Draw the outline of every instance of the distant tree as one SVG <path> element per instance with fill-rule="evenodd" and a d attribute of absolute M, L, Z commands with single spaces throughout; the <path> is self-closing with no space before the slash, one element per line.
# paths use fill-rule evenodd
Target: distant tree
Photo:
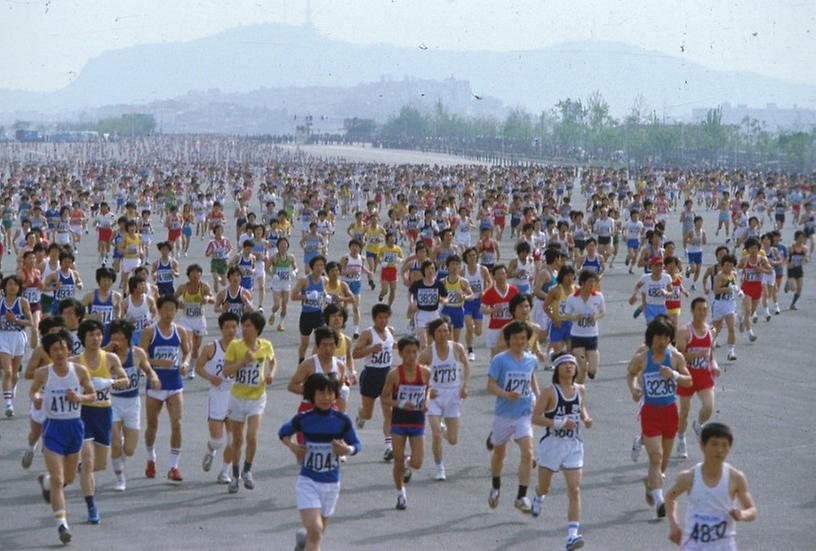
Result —
<path fill-rule="evenodd" d="M 392 138 L 421 138 L 429 135 L 429 122 L 427 117 L 420 112 L 417 108 L 410 106 L 402 107 L 398 116 L 390 118 L 385 124 L 382 129 L 382 134 L 387 137 Z"/>

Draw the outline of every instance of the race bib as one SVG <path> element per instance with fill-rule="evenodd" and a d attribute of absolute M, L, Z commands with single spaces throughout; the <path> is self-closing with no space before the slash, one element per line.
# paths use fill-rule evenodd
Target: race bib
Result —
<path fill-rule="evenodd" d="M 420 409 L 424 403 L 426 386 L 422 385 L 409 385 L 401 384 L 397 393 L 397 403 L 405 405 L 410 404 L 412 405 L 414 409 Z"/>
<path fill-rule="evenodd" d="M 531 395 L 531 377 L 530 373 L 522 371 L 510 371 L 506 373 L 504 390 L 508 392 L 519 392 L 523 398 Z"/>
<path fill-rule="evenodd" d="M 322 443 L 306 442 L 307 449 L 303 465 L 305 468 L 315 472 L 331 472 L 339 469 L 339 458 L 332 452 L 332 443 Z"/>
<path fill-rule="evenodd" d="M 644 392 L 647 397 L 654 398 L 660 398 L 675 396 L 676 386 L 675 381 L 670 378 L 665 378 L 658 372 L 650 372 L 643 375 L 644 385 Z"/>
<path fill-rule="evenodd" d="M 256 362 L 254 363 L 240 368 L 235 375 L 235 382 L 240 385 L 257 387 L 262 385 L 262 362 Z"/>
<path fill-rule="evenodd" d="M 700 513 L 694 512 L 693 517 L 694 524 L 689 537 L 690 540 L 701 543 L 713 543 L 727 536 L 728 521 L 724 514 L 716 514 Z"/>

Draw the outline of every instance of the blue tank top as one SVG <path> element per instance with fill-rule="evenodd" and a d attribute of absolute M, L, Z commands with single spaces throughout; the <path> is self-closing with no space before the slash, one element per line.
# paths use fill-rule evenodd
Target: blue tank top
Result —
<path fill-rule="evenodd" d="M 660 364 L 654 362 L 651 350 L 647 350 L 646 359 L 647 363 L 642 375 L 643 389 L 643 403 L 658 406 L 670 406 L 676 403 L 676 383 L 670 378 L 664 378 L 660 373 L 661 367 L 665 366 L 671 368 L 671 352 L 668 348 L 665 353 L 664 361 Z"/>
<path fill-rule="evenodd" d="M 20 302 L 20 297 L 17 297 L 11 307 L 8 307 L 4 298 L 0 298 L 0 331 L 23 331 L 24 327 L 15 323 L 10 322 L 6 320 L 5 316 L 7 312 L 12 312 L 15 316 L 16 319 L 24 320 L 25 319 Z"/>
<path fill-rule="evenodd" d="M 321 238 L 318 234 L 317 236 L 308 236 L 303 246 L 304 254 L 315 254 L 319 252 L 321 243 L 322 242 Z"/>
<path fill-rule="evenodd" d="M 597 274 L 599 274 L 601 269 L 600 262 L 600 257 L 596 255 L 596 257 L 592 260 L 585 256 L 582 264 L 581 269 L 587 269 L 591 270 Z"/>
<path fill-rule="evenodd" d="M 153 323 L 153 336 L 148 347 L 148 354 L 151 359 L 173 360 L 173 367 L 161 367 L 153 366 L 160 380 L 161 390 L 175 390 L 183 388 L 183 381 L 179 371 L 182 353 L 181 348 L 181 340 L 176 328 L 176 324 L 173 324 L 170 336 L 167 337 L 162 334 L 157 323 Z"/>
<path fill-rule="evenodd" d="M 76 288 L 73 274 L 70 270 L 67 277 L 63 275 L 61 270 L 57 272 L 58 274 L 58 281 L 62 284 L 59 288 L 55 290 L 54 298 L 54 302 L 58 303 L 62 300 L 74 297 Z"/>
<path fill-rule="evenodd" d="M 311 313 L 322 312 L 325 293 L 324 288 L 323 280 L 321 277 L 316 284 L 311 275 L 307 278 L 307 287 L 303 293 L 304 298 L 302 302 L 302 313 Z"/>
<path fill-rule="evenodd" d="M 240 286 L 248 290 L 252 290 L 253 286 L 254 264 L 253 257 L 246 259 L 241 255 L 238 261 L 238 267 L 241 272 L 241 281 Z"/>
<path fill-rule="evenodd" d="M 174 280 L 172 268 L 172 261 L 170 261 L 166 264 L 162 264 L 160 259 L 157 266 L 156 275 L 157 286 L 160 294 L 174 294 Z"/>
<path fill-rule="evenodd" d="M 111 395 L 123 398 L 129 398 L 138 397 L 139 393 L 138 389 L 142 373 L 140 369 L 134 365 L 132 352 L 132 348 L 129 348 L 127 357 L 123 364 L 123 368 L 127 374 L 129 381 L 128 387 L 124 389 L 111 388 Z"/>
<path fill-rule="evenodd" d="M 90 306 L 90 314 L 96 313 L 100 314 L 100 321 L 105 326 L 109 325 L 113 319 L 114 315 L 114 308 L 112 299 L 113 293 L 111 291 L 106 301 L 99 300 L 99 291 L 95 289 L 92 302 Z"/>

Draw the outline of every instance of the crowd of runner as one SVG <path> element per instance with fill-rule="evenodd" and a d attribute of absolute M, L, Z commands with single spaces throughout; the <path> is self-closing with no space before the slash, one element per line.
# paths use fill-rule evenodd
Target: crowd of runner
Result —
<path fill-rule="evenodd" d="M 708 171 L 577 169 L 564 167 L 468 167 L 392 166 L 298 158 L 228 142 L 244 159 L 225 163 L 205 159 L 219 143 L 197 142 L 191 151 L 164 138 L 157 143 L 132 143 L 107 160 L 7 161 L 0 165 L 0 269 L 3 273 L 0 309 L 0 364 L 6 417 L 29 409 L 30 429 L 21 465 L 28 470 L 42 447 L 46 471 L 38 477 L 44 499 L 51 503 L 61 542 L 71 541 L 64 491 L 78 472 L 90 523 L 99 523 L 94 473 L 106 469 L 109 455 L 117 490 L 125 492 L 144 417 L 145 477 L 158 477 L 157 427 L 166 408 L 170 440 L 163 474 L 180 484 L 185 379 L 203 378 L 208 386 L 208 441 L 200 447 L 204 472 L 218 461 L 216 478 L 231 493 L 254 489 L 253 464 L 266 402 L 266 385 L 282 373 L 300 403 L 277 433 L 300 465 L 295 494 L 304 529 L 297 533 L 297 549 L 318 549 L 339 496 L 341 463 L 362 450 L 356 432 L 372 419 L 377 400 L 382 413 L 383 460 L 393 463 L 396 509 L 408 508 L 407 484 L 424 462 L 424 430 L 430 425 L 435 480 L 445 481 L 444 448 L 456 445 L 474 361 L 488 364 L 487 392 L 495 396 L 494 422 L 485 431 L 491 474 L 487 505 L 498 507 L 507 443 L 514 442 L 521 450 L 514 507 L 535 517 L 542 513 L 554 474 L 563 470 L 568 496 L 567 550 L 583 547 L 580 524 L 584 431 L 593 427 L 587 404 L 601 365 L 601 322 L 607 310 L 602 281 L 612 270 L 631 274 L 633 317 L 645 319 L 645 340 L 629 363 L 627 385 L 641 413 L 631 452 L 633 462 L 646 449 L 645 500 L 670 522 L 671 540 L 692 549 L 734 549 L 734 523 L 757 517 L 744 474 L 724 462 L 734 436 L 726 425 L 711 421 L 719 362 L 737 362 L 737 346 L 762 338 L 762 323 L 796 310 L 816 240 L 816 202 L 811 184 L 794 174 Z M 671 454 L 688 457 L 687 426 L 702 448 L 703 462 L 682 474 L 664 496 L 663 487 Z M 276 334 L 296 324 L 300 335 L 297 366 L 278 365 L 274 349 Z M 77 257 L 82 240 L 96 241 L 93 277 L 81 277 Z M 676 501 L 685 492 L 690 500 L 684 526 L 677 523 Z M 408 296 L 408 311 L 392 309 L 398 295 Z M 717 218 L 716 234 L 707 235 L 702 222 Z M 31 380 L 27 397 L 18 391 L 20 377 Z M 190 253 L 207 257 L 208 266 L 187 261 Z M 203 422 L 205 412 L 192 412 L 185 422 Z M 208 335 L 208 319 L 217 319 L 218 335 Z M 703 254 L 709 244 L 717 244 L 714 257 Z M 535 446 L 534 426 L 544 430 Z M 528 491 L 535 468 L 538 482 Z"/>

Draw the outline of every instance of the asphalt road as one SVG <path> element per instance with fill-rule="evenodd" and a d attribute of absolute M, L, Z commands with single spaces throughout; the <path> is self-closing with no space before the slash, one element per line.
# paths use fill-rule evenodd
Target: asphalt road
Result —
<path fill-rule="evenodd" d="M 162 417 L 157 443 L 159 479 L 144 479 L 145 450 L 142 444 L 128 465 L 128 489 L 124 494 L 112 491 L 113 472 L 98 473 L 97 503 L 103 520 L 99 526 L 84 525 L 86 513 L 78 483 L 67 490 L 69 519 L 75 536 L 72 546 L 82 549 L 288 549 L 300 522 L 295 506 L 294 487 L 297 468 L 291 455 L 275 438 L 279 425 L 294 414 L 299 399 L 284 389 L 295 367 L 297 348 L 296 320 L 290 315 L 288 330 L 283 334 L 267 330 L 264 336 L 272 340 L 281 366 L 269 393 L 255 465 L 256 489 L 228 496 L 226 487 L 215 483 L 215 472 L 203 473 L 200 466 L 206 440 L 206 382 L 186 381 L 181 470 L 186 480 L 178 487 L 167 485 L 159 476 L 167 470 L 169 441 L 167 418 Z M 564 546 L 567 502 L 562 478 L 556 476 L 541 517 L 534 519 L 513 509 L 518 453 L 512 446 L 505 467 L 502 501 L 496 510 L 488 509 L 489 457 L 483 446 L 491 422 L 493 399 L 486 394 L 486 351 L 481 342 L 472 371 L 472 396 L 464 403 L 459 446 L 445 449 L 448 481 L 434 482 L 429 437 L 425 465 L 408 486 L 408 510 L 396 512 L 390 465 L 383 462 L 379 413 L 360 433 L 364 451 L 344 465 L 341 498 L 328 528 L 324 549 L 558 549 Z M 813 549 L 808 527 L 816 511 L 814 412 L 813 354 L 814 308 L 812 267 L 806 266 L 807 284 L 798 312 L 785 311 L 769 323 L 759 321 L 757 342 L 748 345 L 746 335 L 738 335 L 739 362 L 725 362 L 725 349 L 718 350 L 724 373 L 717 385 L 716 419 L 730 424 L 737 435 L 730 462 L 745 472 L 760 512 L 757 522 L 737 526 L 741 549 Z M 633 320 L 626 300 L 635 282 L 619 262 L 603 284 L 609 313 L 601 323 L 601 373 L 588 387 L 587 396 L 594 427 L 586 431 L 582 529 L 587 549 L 620 550 L 671 549 L 666 521 L 653 521 L 654 511 L 644 503 L 641 479 L 646 472 L 645 456 L 636 464 L 629 457 L 632 436 L 637 432 L 636 409 L 625 386 L 625 363 L 643 338 L 643 319 Z M 59 546 L 50 509 L 41 498 L 35 476 L 45 468 L 39 453 L 28 472 L 20 467 L 27 429 L 27 383 L 22 383 L 16 401 L 17 417 L 0 421 L 0 550 L 44 549 Z M 357 149 L 348 158 L 386 162 L 439 162 L 438 156 Z M 95 266 L 94 243 L 86 236 L 82 244 L 79 264 L 83 278 L 90 283 Z M 690 459 L 672 461 L 668 479 L 702 457 L 689 432 Z M 203 242 L 194 240 L 190 256 L 181 263 L 202 262 Z M 338 157 L 338 148 L 311 147 L 308 151 Z M 377 300 L 375 291 L 364 291 L 364 312 Z M 705 228 L 713 237 L 716 214 L 706 213 Z M 401 289 L 394 311 L 405 312 L 406 293 Z M 333 257 L 345 250 L 344 238 L 332 242 Z M 399 330 L 406 328 L 401 313 L 391 318 Z M 218 333 L 214 315 L 207 321 L 211 336 Z M 359 393 L 353 388 L 350 412 L 359 405 Z M 678 239 L 679 223 L 671 223 L 670 237 Z M 507 259 L 510 245 L 506 239 L 501 251 Z M 713 257 L 713 242 L 705 250 L 706 259 Z M 688 319 L 688 301 L 684 301 L 683 321 Z M 540 382 L 548 383 L 549 373 L 541 373 Z"/>

